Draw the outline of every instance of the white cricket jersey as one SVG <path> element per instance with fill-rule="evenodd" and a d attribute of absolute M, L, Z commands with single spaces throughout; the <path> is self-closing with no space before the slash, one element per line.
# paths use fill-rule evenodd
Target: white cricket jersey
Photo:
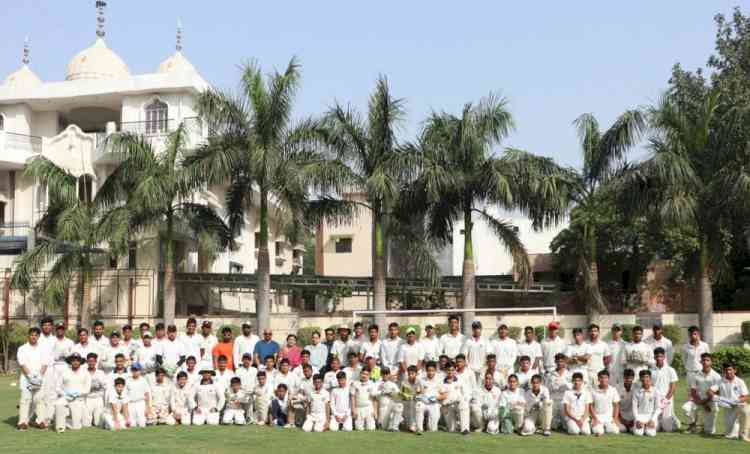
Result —
<path fill-rule="evenodd" d="M 545 385 L 541 385 L 538 393 L 534 393 L 532 389 L 530 388 L 525 392 L 524 397 L 526 404 L 526 411 L 528 412 L 535 409 L 539 409 L 545 402 L 550 400 L 551 398 L 549 390 Z"/>
<path fill-rule="evenodd" d="M 292 372 L 298 379 L 302 379 L 304 376 L 304 369 L 303 364 L 301 364 L 292 369 Z M 312 375 L 313 376 L 319 373 L 319 369 L 314 366 L 311 365 Z"/>
<path fill-rule="evenodd" d="M 353 397 L 354 395 L 355 405 L 359 408 L 363 408 L 371 405 L 371 400 L 374 396 L 376 392 L 376 386 L 374 382 L 368 380 L 367 382 L 355 381 L 350 386 L 350 392 Z"/>
<path fill-rule="evenodd" d="M 220 410 L 224 407 L 225 401 L 224 392 L 215 383 L 210 382 L 205 384 L 199 384 L 195 386 L 195 402 L 197 406 L 203 410 L 209 410 L 213 408 Z"/>
<path fill-rule="evenodd" d="M 745 382 L 740 378 L 735 376 L 732 381 L 723 378 L 719 387 L 719 395 L 727 400 L 735 403 L 739 403 L 739 399 L 743 396 L 748 396 L 748 389 Z"/>
<path fill-rule="evenodd" d="M 398 362 L 398 356 L 401 345 L 404 341 L 399 337 L 393 338 L 387 337 L 381 341 L 380 359 L 382 365 L 392 370 L 397 370 Z"/>
<path fill-rule="evenodd" d="M 245 391 L 252 392 L 257 384 L 257 376 L 258 372 L 257 368 L 251 366 L 248 368 L 243 367 L 245 366 L 241 366 L 235 370 L 235 375 L 240 378 L 242 387 Z"/>
<path fill-rule="evenodd" d="M 77 353 L 81 356 L 84 363 L 89 353 L 96 353 L 98 357 L 102 356 L 101 350 L 98 344 L 95 344 L 91 342 L 87 342 L 84 346 L 84 344 L 76 343 L 71 349 L 70 354 Z"/>
<path fill-rule="evenodd" d="M 310 408 L 310 414 L 317 415 L 326 415 L 326 405 L 330 403 L 331 400 L 330 393 L 324 389 L 320 389 L 319 391 L 313 390 L 306 396 L 309 402 Z"/>
<path fill-rule="evenodd" d="M 77 392 L 80 397 L 85 397 L 90 392 L 91 386 L 91 377 L 87 370 L 81 367 L 76 371 L 74 371 L 70 368 L 64 371 L 61 378 L 58 382 L 57 393 L 59 397 L 64 397 L 66 393 L 73 392 Z"/>
<path fill-rule="evenodd" d="M 213 357 L 212 352 L 214 347 L 218 342 L 216 335 L 210 334 L 204 337 L 201 333 L 200 338 L 200 348 L 203 349 L 203 353 L 201 357 L 195 359 L 200 363 L 200 367 L 213 367 Z M 241 364 L 241 357 L 239 362 L 234 362 L 232 363 L 238 366 Z M 235 360 L 233 354 L 233 362 Z"/>
<path fill-rule="evenodd" d="M 176 367 L 180 359 L 184 354 L 182 343 L 176 340 L 175 341 L 171 341 L 168 339 L 161 344 L 163 359 L 163 363 L 166 367 L 171 368 Z"/>
<path fill-rule="evenodd" d="M 243 405 L 249 402 L 250 395 L 240 388 L 235 392 L 230 388 L 225 391 L 225 409 L 241 409 Z"/>
<path fill-rule="evenodd" d="M 418 378 L 418 383 L 421 390 L 421 395 L 428 397 L 437 397 L 439 392 L 442 381 L 436 376 L 431 379 L 426 376 L 422 378 Z"/>
<path fill-rule="evenodd" d="M 287 386 L 288 394 L 291 395 L 296 394 L 298 386 L 298 380 L 297 376 L 290 371 L 286 374 L 282 374 L 279 370 L 274 379 L 274 386 L 277 387 L 281 384 L 285 384 Z"/>
<path fill-rule="evenodd" d="M 365 341 L 360 344 L 359 352 L 361 355 L 363 360 L 369 357 L 375 358 L 376 362 L 380 359 L 381 342 L 378 338 L 375 342 Z"/>
<path fill-rule="evenodd" d="M 608 346 L 610 353 L 611 359 L 607 369 L 611 372 L 616 372 L 618 373 L 623 370 L 624 362 L 624 351 L 625 343 L 622 339 L 617 341 L 612 341 L 608 342 Z M 622 377 L 618 377 L 618 381 L 622 381 Z"/>
<path fill-rule="evenodd" d="M 108 383 L 109 383 L 107 375 L 100 369 L 96 368 L 93 372 L 88 369 L 86 369 L 89 374 L 91 378 L 91 384 L 90 391 L 87 397 L 96 398 L 104 398 L 105 393 L 108 388 Z"/>
<path fill-rule="evenodd" d="M 588 371 L 588 360 L 584 361 L 580 361 L 573 358 L 591 354 L 590 345 L 586 343 L 578 344 L 574 343 L 566 346 L 565 355 L 567 356 L 571 373 L 575 373 L 579 372 L 584 374 L 584 380 L 588 381 L 587 373 Z"/>
<path fill-rule="evenodd" d="M 421 346 L 424 353 L 424 361 L 438 361 L 441 353 L 440 348 L 440 344 L 439 339 L 433 336 L 432 338 L 426 337 L 420 339 L 419 342 Z"/>
<path fill-rule="evenodd" d="M 611 355 L 609 344 L 599 339 L 595 342 L 588 342 L 590 358 L 588 362 L 588 371 L 595 374 L 605 369 L 604 358 Z"/>
<path fill-rule="evenodd" d="M 492 339 L 489 353 L 494 353 L 496 356 L 498 369 L 507 369 L 512 372 L 518 356 L 518 349 L 517 342 L 513 339 L 507 337 L 504 339 Z"/>
<path fill-rule="evenodd" d="M 542 351 L 541 344 L 534 340 L 530 343 L 525 341 L 517 343 L 517 350 L 519 361 L 521 356 L 528 356 L 531 361 L 532 368 L 533 370 L 537 358 L 541 364 L 543 356 Z"/>
<path fill-rule="evenodd" d="M 592 398 L 590 392 L 585 388 L 579 390 L 571 389 L 565 392 L 562 400 L 563 404 L 567 406 L 569 412 L 574 418 L 582 418 L 586 412 L 587 406 L 592 403 Z"/>
<path fill-rule="evenodd" d="M 645 422 L 650 421 L 657 422 L 659 414 L 661 413 L 661 407 L 660 407 L 663 396 L 661 395 L 652 387 L 648 390 L 641 387 L 638 387 L 633 394 L 632 399 L 632 409 L 635 421 Z"/>
<path fill-rule="evenodd" d="M 324 388 L 329 391 L 331 391 L 338 387 L 338 380 L 335 376 L 340 372 L 344 372 L 341 370 L 329 370 L 324 376 Z"/>
<path fill-rule="evenodd" d="M 520 370 L 514 372 L 514 373 L 518 379 L 519 388 L 526 389 L 530 386 L 531 379 L 536 373 L 534 370 L 530 369 L 528 371 L 524 371 Z"/>
<path fill-rule="evenodd" d="M 99 356 L 98 367 L 107 373 L 111 372 L 115 366 L 115 359 L 116 355 L 121 354 L 124 356 L 126 366 L 130 364 L 131 359 L 127 348 L 121 344 L 115 345 L 117 346 L 108 345 L 102 348 Z"/>
<path fill-rule="evenodd" d="M 168 380 L 165 379 L 162 383 L 153 383 L 150 390 L 151 392 L 151 398 L 152 406 L 156 408 L 165 408 L 169 407 L 171 399 L 171 394 L 173 387 L 172 383 Z"/>
<path fill-rule="evenodd" d="M 152 344 L 150 347 L 142 346 L 136 351 L 135 356 L 135 360 L 143 366 L 145 372 L 152 372 L 157 368 L 156 359 L 157 355 L 161 354 L 159 349 Z"/>
<path fill-rule="evenodd" d="M 110 346 L 110 340 L 107 336 L 103 335 L 97 339 L 95 335 L 91 335 L 88 339 L 89 342 L 97 345 L 101 348 L 103 349 L 109 346 Z"/>
<path fill-rule="evenodd" d="M 674 368 L 665 364 L 662 368 L 655 366 L 650 369 L 652 377 L 653 386 L 661 395 L 666 397 L 669 391 L 670 385 L 679 381 L 678 376 Z"/>
<path fill-rule="evenodd" d="M 61 339 L 56 337 L 52 345 L 52 359 L 55 365 L 66 365 L 66 358 L 71 354 L 74 345 L 73 341 L 65 337 Z"/>
<path fill-rule="evenodd" d="M 702 371 L 693 375 L 694 376 L 688 378 L 690 389 L 695 389 L 697 392 L 700 399 L 706 399 L 708 390 L 712 390 L 714 393 L 718 392 L 722 379 L 720 375 L 715 370 L 711 369 L 708 374 Z"/>
<path fill-rule="evenodd" d="M 202 335 L 195 333 L 192 335 L 188 335 L 186 332 L 178 336 L 177 341 L 183 345 L 182 355 L 186 357 L 193 356 L 197 361 L 201 361 L 202 357 L 200 353 L 200 349 L 203 341 Z"/>
<path fill-rule="evenodd" d="M 134 402 L 145 401 L 146 393 L 150 393 L 150 388 L 149 384 L 146 379 L 141 376 L 137 379 L 132 377 L 127 381 L 126 385 L 126 389 L 130 402 Z"/>
<path fill-rule="evenodd" d="M 470 400 L 472 394 L 466 395 L 466 389 L 460 380 L 449 381 L 446 379 L 441 386 L 440 393 L 447 395 L 446 399 L 441 402 L 442 405 L 447 405 L 463 401 Z M 473 389 L 469 392 L 473 393 Z"/>
<path fill-rule="evenodd" d="M 521 388 L 517 388 L 514 390 L 508 389 L 502 391 L 502 397 L 505 404 L 509 407 L 516 407 L 525 408 L 526 404 L 525 393 Z"/>
<path fill-rule="evenodd" d="M 413 344 L 409 344 L 407 341 L 401 344 L 398 355 L 398 359 L 399 363 L 404 362 L 406 367 L 413 366 L 417 366 L 419 362 L 423 360 L 424 356 L 424 352 L 418 341 Z"/>
<path fill-rule="evenodd" d="M 666 337 L 662 335 L 660 339 L 656 339 L 652 336 L 648 337 L 645 342 L 651 346 L 653 351 L 657 348 L 663 348 L 665 351 L 667 365 L 671 365 L 674 355 L 674 350 L 672 341 Z"/>
<path fill-rule="evenodd" d="M 343 388 L 336 387 L 330 391 L 331 407 L 332 416 L 345 416 L 351 414 L 350 395 L 350 390 L 348 386 Z"/>
<path fill-rule="evenodd" d="M 594 386 L 591 391 L 593 410 L 598 420 L 602 422 L 611 422 L 613 419 L 614 405 L 621 401 L 618 391 L 612 386 L 608 386 L 604 389 L 598 386 Z"/>
<path fill-rule="evenodd" d="M 541 344 L 543 359 L 543 365 L 546 372 L 554 371 L 556 367 L 555 360 L 555 356 L 560 353 L 564 353 L 567 346 L 566 342 L 558 336 L 553 339 L 547 337 Z"/>
<path fill-rule="evenodd" d="M 222 392 L 226 392 L 230 387 L 231 379 L 235 377 L 235 373 L 231 370 L 227 368 L 223 372 L 219 370 L 216 370 L 216 374 L 213 380 L 216 385 L 220 388 Z"/>
<path fill-rule="evenodd" d="M 460 333 L 454 335 L 450 333 L 446 333 L 439 339 L 442 354 L 447 355 L 450 359 L 454 359 L 461 351 L 461 349 L 466 339 L 464 335 Z"/>
<path fill-rule="evenodd" d="M 41 378 L 41 371 L 43 366 L 49 366 L 51 362 L 51 358 L 48 349 L 41 346 L 39 344 L 33 345 L 27 342 L 19 348 L 16 355 L 18 364 L 21 367 L 26 367 L 29 371 L 30 375 L 39 375 Z M 21 372 L 20 375 L 20 387 L 25 390 L 29 384 L 26 375 Z"/>
<path fill-rule="evenodd" d="M 563 399 L 565 392 L 572 389 L 572 373 L 567 369 L 562 371 L 556 370 L 551 373 L 546 375 L 545 380 L 545 386 L 549 389 L 552 399 L 559 401 Z"/>
<path fill-rule="evenodd" d="M 348 362 L 348 356 L 350 352 L 358 353 L 359 351 L 358 345 L 353 340 L 349 339 L 345 341 L 338 339 L 334 343 L 332 351 L 340 359 L 342 363 Z"/>
<path fill-rule="evenodd" d="M 476 378 L 476 374 L 467 367 L 461 372 L 456 372 L 457 381 L 460 385 L 462 389 L 462 396 L 469 400 L 473 392 L 477 385 Z"/>
<path fill-rule="evenodd" d="M 130 403 L 127 392 L 124 389 L 121 394 L 118 394 L 117 391 L 113 391 L 107 394 L 106 401 L 106 406 L 105 410 L 113 417 L 118 414 L 121 414 L 124 406 L 125 405 Z M 115 414 L 112 414 L 113 408 L 113 405 Z"/>
<path fill-rule="evenodd" d="M 54 344 L 56 340 L 55 335 L 51 333 L 48 335 L 41 333 L 38 339 L 38 343 L 43 349 L 47 350 L 50 358 L 54 358 Z"/>
<path fill-rule="evenodd" d="M 192 410 L 195 406 L 193 388 L 188 385 L 181 387 L 179 385 L 175 385 L 170 392 L 170 409 L 173 411 L 183 411 Z"/>
<path fill-rule="evenodd" d="M 641 370 L 648 369 L 655 364 L 652 346 L 642 341 L 637 343 L 633 342 L 625 344 L 624 355 L 626 363 L 625 367 L 631 369 L 635 372 L 635 376 L 638 377 Z"/>
<path fill-rule="evenodd" d="M 349 382 L 354 381 L 358 381 L 360 377 L 360 373 L 363 367 L 359 364 L 355 367 L 348 366 L 342 369 L 347 376 L 347 381 Z"/>
<path fill-rule="evenodd" d="M 503 393 L 498 386 L 492 386 L 489 390 L 483 385 L 475 390 L 473 394 L 473 403 L 481 407 L 485 407 L 492 410 L 497 411 L 500 406 L 504 405 Z"/>
<path fill-rule="evenodd" d="M 233 352 L 233 361 L 235 365 L 242 363 L 242 358 L 245 353 L 248 353 L 254 357 L 254 351 L 256 344 L 261 340 L 256 334 L 252 334 L 248 336 L 241 335 L 234 339 Z M 262 357 L 261 362 L 264 360 Z M 213 349 L 212 345 L 211 349 Z"/>
<path fill-rule="evenodd" d="M 487 354 L 492 351 L 488 340 L 481 336 L 477 338 L 472 336 L 466 338 L 462 347 L 461 348 L 461 353 L 465 355 L 468 368 L 476 372 L 480 371 L 485 365 Z"/>
<path fill-rule="evenodd" d="M 683 355 L 683 360 L 687 372 L 691 372 L 696 373 L 702 370 L 701 357 L 702 354 L 711 352 L 709 345 L 703 341 L 699 341 L 698 345 L 693 345 L 689 343 L 685 344 L 682 349 Z"/>

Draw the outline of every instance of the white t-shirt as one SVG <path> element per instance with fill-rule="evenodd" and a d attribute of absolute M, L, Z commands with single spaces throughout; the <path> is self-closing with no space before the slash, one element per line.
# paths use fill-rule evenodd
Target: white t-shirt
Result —
<path fill-rule="evenodd" d="M 610 422 L 613 420 L 614 404 L 620 403 L 620 397 L 618 391 L 612 386 L 608 386 L 605 390 L 596 385 L 591 391 L 593 407 L 593 410 L 598 420 L 602 422 Z"/>
<path fill-rule="evenodd" d="M 260 339 L 256 334 L 252 334 L 248 336 L 241 335 L 234 339 L 233 350 L 233 363 L 237 365 L 242 363 L 242 358 L 244 354 L 248 353 L 252 356 L 254 353 L 255 346 Z M 208 350 L 208 355 L 211 356 L 214 345 L 211 346 L 211 350 Z M 260 361 L 264 361 L 262 357 Z"/>
<path fill-rule="evenodd" d="M 523 390 L 519 387 L 514 390 L 508 389 L 502 391 L 502 396 L 503 400 L 508 407 L 520 407 L 525 408 L 526 404 L 525 394 Z"/>
<path fill-rule="evenodd" d="M 588 361 L 582 362 L 573 358 L 576 357 L 583 356 L 591 354 L 591 348 L 589 344 L 585 343 L 577 344 L 574 343 L 567 346 L 565 352 L 569 362 L 569 368 L 572 373 L 580 372 L 584 372 L 588 370 Z M 588 382 L 588 377 L 584 374 L 584 380 Z"/>
<path fill-rule="evenodd" d="M 454 359 L 460 352 L 466 338 L 463 334 L 457 333 L 455 336 L 449 333 L 447 333 L 440 337 L 440 345 L 442 353 L 452 359 Z"/>
<path fill-rule="evenodd" d="M 496 354 L 497 365 L 498 369 L 507 369 L 512 370 L 518 356 L 518 349 L 517 342 L 509 337 L 504 338 L 506 339 L 493 339 L 491 342 L 490 352 Z M 532 365 L 533 363 L 533 357 L 532 359 Z"/>
<path fill-rule="evenodd" d="M 355 381 L 349 386 L 351 395 L 354 396 L 355 404 L 358 408 L 363 408 L 371 405 L 371 400 L 376 392 L 376 383 L 368 380 L 367 382 Z"/>
<path fill-rule="evenodd" d="M 703 341 L 699 341 L 698 345 L 694 346 L 692 344 L 688 343 L 683 346 L 683 360 L 687 371 L 696 373 L 702 370 L 701 358 L 700 358 L 703 353 L 710 353 L 711 351 L 709 345 Z"/>
<path fill-rule="evenodd" d="M 474 337 L 472 336 L 465 339 L 464 344 L 461 348 L 461 352 L 466 356 L 466 365 L 472 370 L 476 372 L 480 371 L 484 365 L 488 353 L 492 351 L 489 341 L 483 337 Z"/>
<path fill-rule="evenodd" d="M 137 379 L 130 378 L 126 384 L 126 391 L 130 402 L 137 402 L 145 400 L 146 393 L 150 393 L 150 387 L 146 379 L 141 376 Z"/>
<path fill-rule="evenodd" d="M 423 360 L 424 356 L 424 352 L 420 343 L 416 342 L 413 344 L 408 344 L 408 342 L 403 342 L 400 346 L 398 357 L 399 363 L 404 362 L 407 367 L 414 365 L 414 367 L 418 365 L 419 361 Z"/>
<path fill-rule="evenodd" d="M 731 381 L 729 381 L 725 378 L 722 379 L 719 389 L 719 395 L 724 398 L 732 402 L 738 402 L 741 396 L 748 396 L 748 389 L 745 382 L 740 377 L 736 377 Z"/>
<path fill-rule="evenodd" d="M 567 345 L 563 339 L 558 336 L 553 339 L 547 338 L 541 343 L 542 352 L 543 354 L 543 363 L 545 371 L 549 372 L 554 370 L 556 366 L 555 361 L 555 356 L 560 353 L 564 353 Z"/>
<path fill-rule="evenodd" d="M 604 358 L 611 355 L 609 345 L 605 342 L 599 339 L 595 342 L 588 342 L 589 348 L 589 353 L 591 356 L 588 362 L 588 370 L 592 373 L 597 373 L 605 369 Z"/>
<path fill-rule="evenodd" d="M 27 343 L 19 348 L 17 352 L 17 361 L 19 366 L 28 368 L 31 375 L 39 375 L 41 379 L 41 370 L 43 366 L 48 366 L 52 360 L 49 353 L 49 349 L 43 347 L 38 344 L 34 345 Z M 24 389 L 29 385 L 28 380 L 25 374 L 21 373 L 20 376 L 20 386 Z"/>
<path fill-rule="evenodd" d="M 350 394 L 350 390 L 348 386 L 343 388 L 338 387 L 334 388 L 330 391 L 331 407 L 331 411 L 334 416 L 345 416 L 351 414 Z"/>
<path fill-rule="evenodd" d="M 403 341 L 400 337 L 392 338 L 387 337 L 381 341 L 380 358 L 382 365 L 392 370 L 396 370 L 398 365 L 399 353 L 400 348 Z"/>
<path fill-rule="evenodd" d="M 714 393 L 718 391 L 722 380 L 721 376 L 715 371 L 712 368 L 708 374 L 706 374 L 702 371 L 689 378 L 689 383 L 690 389 L 695 389 L 697 392 L 700 399 L 707 399 L 707 392 L 710 388 Z"/>
<path fill-rule="evenodd" d="M 652 336 L 648 337 L 645 342 L 651 346 L 653 351 L 657 348 L 663 348 L 665 351 L 667 365 L 671 365 L 674 355 L 673 342 L 663 335 L 658 341 Z"/>
<path fill-rule="evenodd" d="M 106 402 L 106 406 L 105 411 L 107 411 L 110 415 L 114 416 L 116 415 L 112 415 L 112 407 L 114 404 L 116 414 L 121 414 L 124 405 L 129 403 L 128 392 L 124 390 L 121 395 L 114 391 L 107 393 Z"/>
<path fill-rule="evenodd" d="M 527 356 L 530 358 L 533 370 L 536 360 L 539 359 L 540 365 L 543 357 L 542 351 L 541 344 L 534 340 L 530 343 L 525 341 L 517 343 L 518 357 Z"/>
<path fill-rule="evenodd" d="M 439 339 L 433 336 L 432 338 L 424 337 L 419 340 L 420 345 L 421 344 L 424 354 L 424 361 L 438 361 L 441 353 L 440 348 L 440 344 Z"/>
<path fill-rule="evenodd" d="M 363 360 L 369 357 L 373 357 L 377 362 L 380 358 L 381 341 L 379 339 L 374 342 L 366 341 L 360 344 L 359 352 L 362 356 Z"/>
<path fill-rule="evenodd" d="M 566 405 L 570 414 L 576 418 L 581 418 L 586 412 L 587 405 L 592 403 L 592 398 L 590 392 L 585 388 L 579 391 L 572 389 L 565 392 L 562 402 Z"/>
<path fill-rule="evenodd" d="M 331 400 L 330 393 L 324 389 L 319 390 L 321 391 L 313 391 L 309 393 L 308 398 L 310 405 L 310 413 L 316 415 L 325 415 L 326 411 L 326 406 Z"/>
<path fill-rule="evenodd" d="M 183 351 L 182 355 L 187 357 L 192 356 L 198 361 L 202 359 L 200 352 L 201 346 L 204 340 L 202 335 L 195 333 L 191 336 L 186 333 L 182 333 L 178 338 L 178 341 L 182 343 L 183 347 Z"/>
<path fill-rule="evenodd" d="M 671 383 L 677 383 L 679 380 L 677 373 L 672 367 L 665 364 L 662 368 L 657 367 L 655 366 L 650 369 L 652 378 L 653 387 L 663 396 L 667 396 Z"/>

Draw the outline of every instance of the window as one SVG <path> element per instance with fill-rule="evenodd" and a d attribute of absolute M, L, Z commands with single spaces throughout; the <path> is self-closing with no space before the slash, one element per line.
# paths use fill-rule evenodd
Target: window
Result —
<path fill-rule="evenodd" d="M 137 243 L 131 242 L 128 249 L 128 270 L 135 270 L 137 267 Z"/>
<path fill-rule="evenodd" d="M 260 233 L 256 232 L 254 235 L 254 245 L 255 249 L 260 249 L 261 244 Z"/>
<path fill-rule="evenodd" d="M 167 104 L 157 99 L 145 108 L 146 119 L 145 130 L 145 134 L 157 134 L 166 132 L 168 129 L 168 108 Z"/>
<path fill-rule="evenodd" d="M 81 202 L 91 203 L 92 199 L 93 182 L 93 178 L 89 175 L 82 175 L 78 180 L 78 197 Z"/>
<path fill-rule="evenodd" d="M 275 244 L 275 256 L 278 257 L 282 256 L 282 252 L 283 248 L 282 246 L 282 242 L 278 241 L 276 241 Z"/>
<path fill-rule="evenodd" d="M 335 242 L 335 253 L 352 253 L 352 237 L 346 238 L 337 238 Z"/>
<path fill-rule="evenodd" d="M 111 269 L 116 269 L 118 266 L 118 257 L 113 255 L 112 254 L 109 258 L 109 265 Z"/>
<path fill-rule="evenodd" d="M 243 271 L 244 266 L 236 262 L 231 262 L 230 260 L 229 265 L 229 273 L 232 274 L 241 274 Z"/>

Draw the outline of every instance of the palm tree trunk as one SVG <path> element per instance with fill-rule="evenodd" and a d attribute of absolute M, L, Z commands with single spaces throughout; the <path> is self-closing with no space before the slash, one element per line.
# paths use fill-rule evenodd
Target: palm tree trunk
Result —
<path fill-rule="evenodd" d="M 256 308 L 258 331 L 259 336 L 265 330 L 270 328 L 270 260 L 268 246 L 268 195 L 267 190 L 261 188 L 260 201 L 260 229 L 259 233 L 260 237 L 260 244 L 258 254 L 256 275 L 258 280 L 256 294 Z"/>
<path fill-rule="evenodd" d="M 79 314 L 79 327 L 84 328 L 88 328 L 90 324 L 91 299 L 90 284 L 87 272 L 82 270 L 79 274 L 78 281 L 78 293 L 80 313 Z"/>
<path fill-rule="evenodd" d="M 171 215 L 167 215 L 167 220 L 165 244 L 164 279 L 163 287 L 164 317 L 166 324 L 173 324 L 176 313 L 176 292 L 174 280 L 174 246 L 173 219 Z"/>
<path fill-rule="evenodd" d="M 703 335 L 703 340 L 707 343 L 712 346 L 714 341 L 713 330 L 713 305 L 707 245 L 705 240 L 703 240 L 701 246 L 700 260 L 697 279 L 699 296 L 699 305 L 698 309 L 701 331 Z"/>
<path fill-rule="evenodd" d="M 608 310 L 601 294 L 599 286 L 597 256 L 597 239 L 594 227 L 589 226 L 584 236 L 588 242 L 588 257 L 585 261 L 584 278 L 584 298 L 586 302 L 586 308 L 590 323 L 597 323 L 601 314 L 606 314 Z"/>
<path fill-rule="evenodd" d="M 464 255 L 462 275 L 462 287 L 463 309 L 476 309 L 476 303 L 475 294 L 476 292 L 476 282 L 475 267 L 473 253 L 473 241 L 472 236 L 473 224 L 470 210 L 464 214 Z M 463 315 L 463 330 L 465 335 L 471 335 L 471 326 L 475 317 L 475 312 L 465 312 Z"/>
<path fill-rule="evenodd" d="M 379 311 L 386 311 L 386 266 L 384 250 L 385 246 L 382 217 L 382 215 L 375 210 L 373 211 L 372 232 L 373 276 L 374 310 Z M 380 313 L 375 315 L 374 319 L 376 324 L 381 328 L 381 330 L 385 328 L 386 320 L 386 314 Z"/>

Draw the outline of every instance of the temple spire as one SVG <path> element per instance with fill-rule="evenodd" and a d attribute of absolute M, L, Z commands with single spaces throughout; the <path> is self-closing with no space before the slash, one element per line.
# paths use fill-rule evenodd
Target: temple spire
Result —
<path fill-rule="evenodd" d="M 22 63 L 27 66 L 30 62 L 30 55 L 29 38 L 27 34 L 24 41 L 23 54 Z"/>
<path fill-rule="evenodd" d="M 106 1 L 100 0 L 96 0 L 97 16 L 97 27 L 96 34 L 98 38 L 103 39 L 105 36 L 105 14 Z"/>
<path fill-rule="evenodd" d="M 179 18 L 177 23 L 176 40 L 176 48 L 177 52 L 181 52 L 183 47 L 182 44 L 182 24 L 180 19 Z"/>

